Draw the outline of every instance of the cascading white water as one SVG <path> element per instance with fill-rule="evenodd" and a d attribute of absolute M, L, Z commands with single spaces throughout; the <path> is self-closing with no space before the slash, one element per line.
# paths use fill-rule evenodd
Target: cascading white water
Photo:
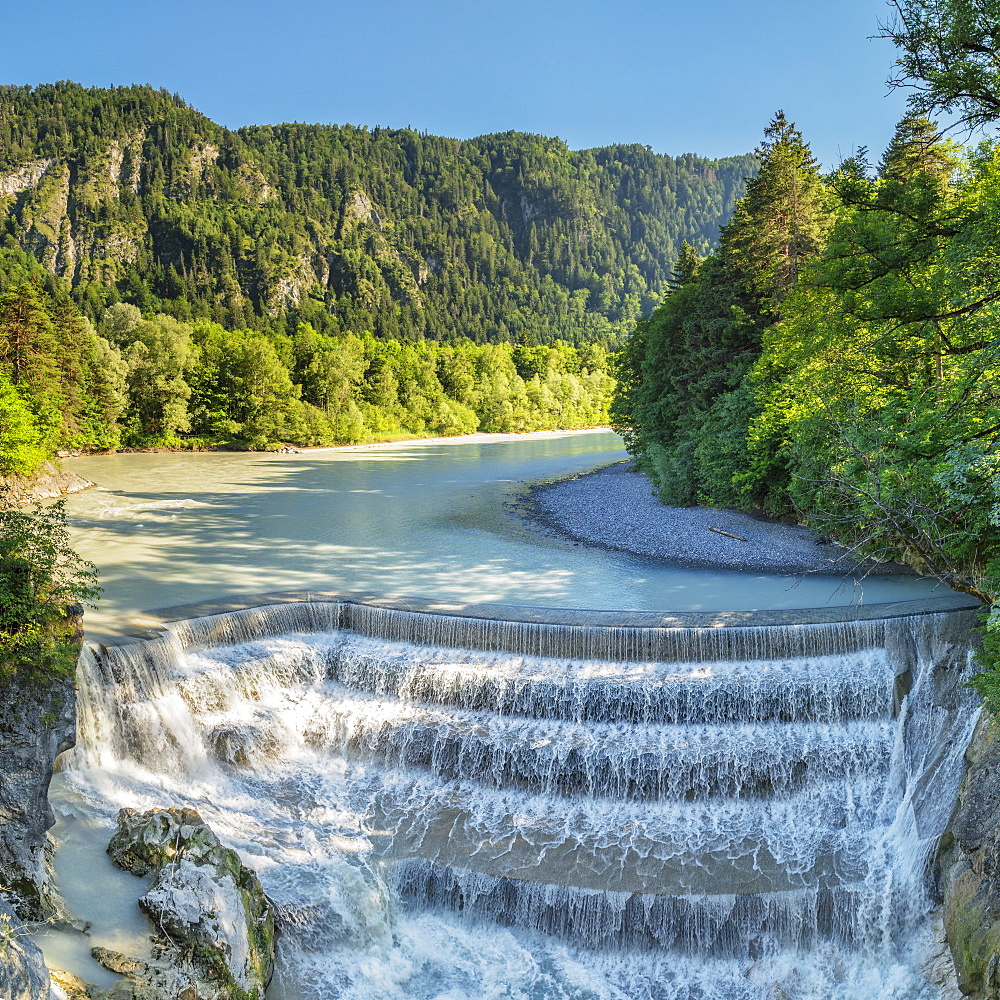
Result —
<path fill-rule="evenodd" d="M 111 817 L 120 806 L 192 805 L 257 869 L 284 925 L 273 998 L 627 998 L 631 1000 L 811 1000 L 940 999 L 948 994 L 920 971 L 930 946 L 928 855 L 948 816 L 975 712 L 963 681 L 969 671 L 965 612 L 821 625 L 684 629 L 537 624 L 445 616 L 351 603 L 305 603 L 253 609 L 173 624 L 158 638 L 95 650 L 80 663 L 80 740 L 65 777 L 95 813 Z"/>

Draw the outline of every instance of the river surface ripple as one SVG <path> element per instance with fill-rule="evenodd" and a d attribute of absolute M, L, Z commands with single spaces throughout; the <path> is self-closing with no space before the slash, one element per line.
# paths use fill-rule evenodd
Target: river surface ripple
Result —
<path fill-rule="evenodd" d="M 97 456 L 66 461 L 65 466 L 98 483 L 100 488 L 72 496 L 68 504 L 77 549 L 100 567 L 104 594 L 100 609 L 86 616 L 90 636 L 116 630 L 135 612 L 235 594 L 310 588 L 558 607 L 657 610 L 745 610 L 795 608 L 919 598 L 934 590 L 931 582 L 909 578 L 869 578 L 861 585 L 835 576 L 801 577 L 676 568 L 653 560 L 588 547 L 556 537 L 518 516 L 510 507 L 524 497 L 529 483 L 571 476 L 626 457 L 619 437 L 611 432 L 580 432 L 491 439 L 399 443 L 386 447 L 326 450 L 299 454 L 174 453 Z"/>

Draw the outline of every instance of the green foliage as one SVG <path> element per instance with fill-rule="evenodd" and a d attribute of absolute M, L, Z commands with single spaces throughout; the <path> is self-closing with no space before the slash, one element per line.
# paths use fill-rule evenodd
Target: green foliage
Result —
<path fill-rule="evenodd" d="M 202 324 L 195 332 L 198 353 L 196 362 L 191 365 L 196 429 L 212 436 L 233 436 L 241 438 L 252 448 L 263 448 L 280 438 L 284 429 L 284 415 L 296 394 L 290 375 L 278 356 L 273 344 L 265 336 L 244 332 L 228 332 L 214 324 Z"/>
<path fill-rule="evenodd" d="M 671 263 L 685 238 L 700 253 L 710 249 L 755 163 L 750 155 L 711 161 L 690 155 L 671 158 L 634 144 L 571 152 L 562 141 L 513 131 L 461 141 L 400 129 L 284 124 L 227 131 L 166 92 L 142 86 L 104 89 L 61 83 L 36 87 L 0 86 L 0 171 L 17 189 L 0 200 L 0 231 L 13 253 L 27 251 L 49 271 L 70 281 L 77 306 L 94 322 L 119 301 L 134 305 L 146 316 L 162 313 L 183 321 L 206 318 L 231 330 L 249 328 L 292 336 L 303 321 L 325 335 L 371 332 L 381 339 L 489 342 L 531 340 L 616 345 L 633 322 L 667 292 Z M 107 338 L 118 347 L 117 325 L 109 324 Z"/>
<path fill-rule="evenodd" d="M 95 332 L 93 325 L 74 307 L 63 285 L 49 292 L 43 284 L 33 279 L 0 294 L 0 409 L 7 415 L 0 427 L 0 473 L 28 474 L 57 449 L 111 450 L 121 443 L 116 422 L 125 405 L 123 361 L 117 351 Z"/>
<path fill-rule="evenodd" d="M 187 405 L 192 391 L 185 378 L 193 361 L 190 326 L 159 313 L 154 318 L 140 322 L 134 332 L 134 339 L 122 353 L 127 377 L 129 430 L 126 436 L 130 443 L 162 442 L 169 443 L 177 440 L 177 434 L 192 429 Z"/>
<path fill-rule="evenodd" d="M 971 678 L 969 684 L 983 700 L 994 716 L 1000 715 L 1000 627 L 995 614 L 983 613 L 978 630 L 979 646 L 976 652 L 977 662 L 983 669 Z"/>
<path fill-rule="evenodd" d="M 760 167 L 757 176 L 748 183 L 746 193 L 738 203 L 720 244 L 719 256 L 729 281 L 737 285 L 750 311 L 776 310 L 782 299 L 797 283 L 804 263 L 820 248 L 826 223 L 826 201 L 816 161 L 801 134 L 780 110 L 765 130 L 763 142 L 757 151 Z"/>
<path fill-rule="evenodd" d="M 666 502 L 681 505 L 704 502 L 727 505 L 772 505 L 773 482 L 785 473 L 779 460 L 761 464 L 746 448 L 747 429 L 758 407 L 746 379 L 760 352 L 763 333 L 773 323 L 809 258 L 818 252 L 828 220 L 829 197 L 820 180 L 817 167 L 798 130 L 779 112 L 768 128 L 757 154 L 761 166 L 722 232 L 718 252 L 698 263 L 689 249 L 682 250 L 670 296 L 648 319 L 642 320 L 616 360 L 617 392 L 611 408 L 612 421 Z"/>
<path fill-rule="evenodd" d="M 47 677 L 72 675 L 78 645 L 72 609 L 81 602 L 93 603 L 99 593 L 95 568 L 78 557 L 70 546 L 63 500 L 47 507 L 37 506 L 27 511 L 0 507 L 0 673 L 6 677 L 19 676 L 44 681 Z"/>
<path fill-rule="evenodd" d="M 883 163 L 882 176 L 871 178 L 853 168 L 853 176 L 834 179 L 844 198 L 824 254 L 814 261 L 808 281 L 785 302 L 784 320 L 769 331 L 752 377 L 762 409 L 750 435 L 751 448 L 759 453 L 780 451 L 796 472 L 788 485 L 788 501 L 809 519 L 872 554 L 903 559 L 986 601 L 1000 591 L 994 568 L 1000 542 L 995 514 L 998 380 L 996 287 L 1000 272 L 997 254 L 1000 160 L 991 148 L 980 149 L 962 174 L 955 174 L 956 151 L 949 143 L 927 143 L 928 128 L 904 123 Z"/>
<path fill-rule="evenodd" d="M 66 297 L 50 296 L 33 280 L 0 297 L 0 474 L 29 475 L 58 449 L 112 450 L 120 446 L 276 448 L 283 442 L 306 446 L 348 444 L 394 437 L 578 428 L 606 424 L 612 385 L 607 352 L 599 343 L 577 349 L 557 340 L 545 346 L 378 340 L 368 334 L 324 335 L 302 322 L 292 337 L 249 329 L 229 330 L 211 321 L 184 322 L 162 313 L 145 319 L 130 305 L 118 303 L 105 310 L 98 334 Z"/>
<path fill-rule="evenodd" d="M 995 0 L 889 0 L 895 17 L 883 27 L 883 37 L 891 38 L 900 50 L 896 63 L 897 71 L 889 84 L 911 90 L 909 104 L 914 113 L 922 115 L 943 112 L 956 115 L 960 121 L 975 128 L 1000 119 L 1000 4 Z"/>
<path fill-rule="evenodd" d="M 46 450 L 42 447 L 36 421 L 28 406 L 6 376 L 0 375 L 0 475 L 29 475 L 39 467 L 47 456 Z"/>
<path fill-rule="evenodd" d="M 875 174 L 862 155 L 846 162 L 821 185 L 802 141 L 779 115 L 762 150 L 762 167 L 723 234 L 718 253 L 700 265 L 695 278 L 679 285 L 621 352 L 613 417 L 667 502 L 761 506 L 773 514 L 796 516 L 868 556 L 900 560 L 990 604 L 1000 596 L 1000 297 L 1000 146 L 986 143 L 973 153 L 942 139 L 932 122 L 914 114 L 902 120 Z M 993 664 L 998 639 L 987 629 L 985 660 Z M 977 683 L 985 695 L 994 675 L 990 667 Z"/>

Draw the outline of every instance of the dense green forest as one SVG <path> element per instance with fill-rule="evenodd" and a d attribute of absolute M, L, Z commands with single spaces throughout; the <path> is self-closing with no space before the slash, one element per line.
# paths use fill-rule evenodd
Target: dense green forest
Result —
<path fill-rule="evenodd" d="M 289 124 L 228 131 L 199 114 L 177 97 L 148 87 L 93 89 L 62 83 L 0 90 L 0 474 L 29 473 L 58 451 L 94 451 L 143 446 L 270 448 L 279 444 L 324 445 L 411 436 L 584 427 L 605 423 L 611 388 L 607 351 L 669 288 L 670 266 L 683 240 L 707 252 L 755 166 L 752 155 L 717 161 L 656 155 L 643 146 L 621 146 L 574 152 L 559 140 L 512 132 L 460 142 L 407 130 Z"/>
<path fill-rule="evenodd" d="M 382 339 L 496 342 L 618 343 L 639 316 L 661 300 L 667 289 L 671 264 L 683 239 L 705 253 L 756 165 L 750 154 L 721 160 L 658 155 L 637 144 L 571 152 L 561 140 L 513 132 L 460 141 L 403 129 L 290 124 L 225 130 L 176 97 L 144 86 L 98 89 L 60 83 L 37 87 L 0 86 L 0 233 L 7 248 L 24 250 L 71 285 L 73 299 L 86 318 L 98 324 L 107 308 L 121 301 L 186 322 L 205 318 L 225 327 L 293 335 L 303 321 L 322 335 L 370 334 Z"/>
<path fill-rule="evenodd" d="M 608 373 L 608 353 L 599 342 L 574 349 L 558 340 L 546 345 L 384 340 L 365 334 L 325 335 L 303 321 L 292 334 L 228 329 L 206 318 L 185 322 L 163 313 L 144 317 L 136 306 L 119 302 L 105 309 L 97 326 L 79 311 L 63 281 L 47 275 L 27 253 L 0 250 L 0 273 L 21 278 L 0 295 L 0 474 L 28 474 L 59 450 L 105 451 L 130 446 L 271 448 L 282 442 L 305 445 L 346 444 L 392 437 L 589 427 L 605 423 L 613 382 Z"/>
<path fill-rule="evenodd" d="M 992 137 L 970 148 L 946 138 L 929 116 L 939 113 L 975 127 L 1000 120 L 1000 2 L 969 4 L 956 0 L 899 0 L 885 33 L 899 44 L 897 85 L 912 87 L 909 111 L 876 165 L 863 151 L 822 177 L 799 131 L 779 113 L 758 152 L 762 165 L 721 236 L 718 249 L 704 259 L 685 253 L 669 296 L 635 331 L 619 358 L 620 389 L 613 404 L 613 419 L 666 502 L 731 505 L 799 518 L 868 554 L 903 560 L 990 604 L 1000 596 L 1000 144 Z M 1000 628 L 986 633 L 1000 652 Z"/>

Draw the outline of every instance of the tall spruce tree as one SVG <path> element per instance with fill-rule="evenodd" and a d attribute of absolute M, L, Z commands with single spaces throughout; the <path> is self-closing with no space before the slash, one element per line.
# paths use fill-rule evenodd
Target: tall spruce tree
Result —
<path fill-rule="evenodd" d="M 694 280 L 697 274 L 701 259 L 696 250 L 688 241 L 684 240 L 681 245 L 669 281 L 671 289 L 676 289 Z"/>
<path fill-rule="evenodd" d="M 879 163 L 878 174 L 884 179 L 906 182 L 919 174 L 944 179 L 950 177 L 957 165 L 956 147 L 943 139 L 941 131 L 935 122 L 921 115 L 907 115 L 897 124 L 892 138 Z"/>
<path fill-rule="evenodd" d="M 664 304 L 639 325 L 618 361 L 619 390 L 612 408 L 613 422 L 669 504 L 705 502 L 733 505 L 763 505 L 778 489 L 784 473 L 779 463 L 754 461 L 746 449 L 748 429 L 758 411 L 747 375 L 760 354 L 763 332 L 779 319 L 781 302 L 799 280 L 804 264 L 821 249 L 829 215 L 828 198 L 815 160 L 797 128 L 779 111 L 768 127 L 758 151 L 759 169 L 721 234 L 719 250 L 699 265 L 694 280 L 676 285 Z"/>
<path fill-rule="evenodd" d="M 777 307 L 781 299 L 798 282 L 803 263 L 819 250 L 828 214 L 825 195 L 818 164 L 798 129 L 779 110 L 764 133 L 764 140 L 756 151 L 760 164 L 758 175 L 748 181 L 746 194 L 738 203 L 731 220 L 724 229 L 720 244 L 720 258 L 728 275 L 743 287 L 745 295 L 764 312 Z"/>

